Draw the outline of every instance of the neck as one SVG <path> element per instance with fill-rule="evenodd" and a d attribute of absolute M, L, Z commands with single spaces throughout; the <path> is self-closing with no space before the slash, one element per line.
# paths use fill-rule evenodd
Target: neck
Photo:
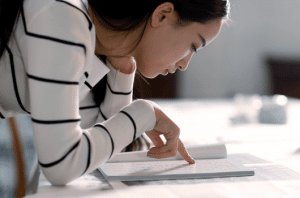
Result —
<path fill-rule="evenodd" d="M 141 27 L 140 27 L 132 31 L 121 31 L 119 32 L 110 30 L 103 26 L 97 17 L 97 15 L 93 13 L 93 9 L 89 6 L 88 13 L 93 22 L 95 26 L 96 34 L 96 39 L 95 54 L 115 57 L 119 57 L 133 55 L 134 53 L 135 48 L 137 45 L 140 39 L 140 35 L 141 35 L 144 28 L 143 24 Z"/>

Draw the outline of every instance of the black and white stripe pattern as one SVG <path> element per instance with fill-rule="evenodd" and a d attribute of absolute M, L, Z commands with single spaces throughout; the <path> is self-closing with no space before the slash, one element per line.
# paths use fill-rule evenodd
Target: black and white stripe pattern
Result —
<path fill-rule="evenodd" d="M 87 141 L 88 145 L 88 152 L 87 156 L 88 154 L 87 164 L 85 169 L 83 173 L 82 174 L 82 175 L 86 173 L 86 172 L 89 168 L 91 163 L 91 144 L 88 136 L 84 133 L 83 134 L 85 137 Z"/>
<path fill-rule="evenodd" d="M 78 122 L 82 119 L 74 119 L 58 120 L 40 120 L 32 118 L 32 121 L 37 124 L 44 124 L 48 125 L 55 124 L 62 124 L 71 123 Z"/>
<path fill-rule="evenodd" d="M 54 185 L 64 185 L 79 176 L 97 168 L 115 153 L 119 152 L 147 129 L 150 130 L 154 119 L 152 108 L 145 103 L 132 103 L 132 88 L 135 74 L 121 74 L 108 64 L 104 65 L 94 54 L 95 40 L 94 36 L 95 30 L 80 0 L 49 0 L 45 1 L 35 0 L 25 0 L 14 33 L 15 44 L 9 42 L 6 61 L 0 60 L 0 64 L 4 64 L 8 71 L 1 70 L 1 74 L 7 76 L 12 83 L 9 92 L 9 96 L 5 95 L 6 89 L 0 89 L 1 107 L 0 118 L 14 116 L 17 108 L 18 113 L 30 112 L 35 139 L 35 144 L 40 164 L 47 179 Z M 100 106 L 95 104 L 91 90 L 89 90 L 102 79 L 108 82 L 102 85 L 106 88 L 104 100 Z M 1 86 L 8 83 L 0 78 Z M 29 83 L 24 86 L 16 86 L 22 82 Z M 24 81 L 18 81 L 20 75 L 24 77 Z M 13 101 L 13 105 L 4 103 L 7 101 Z M 30 105 L 26 106 L 28 100 Z"/>
<path fill-rule="evenodd" d="M 91 90 L 93 88 L 90 84 L 89 82 L 85 81 L 84 84 Z M 84 74 L 87 79 L 89 76 L 88 72 L 85 72 Z"/>
<path fill-rule="evenodd" d="M 100 108 L 96 105 L 90 105 L 92 106 L 88 106 L 80 107 L 79 110 L 84 110 L 96 108 Z"/>
<path fill-rule="evenodd" d="M 94 88 L 86 81 L 83 83 L 90 89 Z"/>
<path fill-rule="evenodd" d="M 80 47 L 84 49 L 84 53 L 87 53 L 86 47 L 84 43 L 79 43 L 54 37 L 44 35 L 30 32 L 27 28 L 26 20 L 24 10 L 22 7 L 21 13 L 24 31 L 27 36 L 32 37 L 38 39 L 42 39 L 46 40 L 76 47 Z M 34 81 L 37 83 L 43 83 L 54 84 L 62 86 L 77 86 L 78 88 L 79 83 L 78 81 L 58 80 L 58 79 L 43 77 L 33 74 L 27 73 L 27 78 Z M 32 118 L 33 125 L 34 124 L 49 126 L 57 126 L 71 123 L 78 123 L 82 120 L 80 118 L 76 119 L 60 119 L 52 120 L 46 119 Z M 80 143 L 81 139 L 80 139 L 70 148 L 68 152 L 59 159 L 54 161 L 50 163 L 46 163 L 39 162 L 43 168 L 49 168 L 62 163 L 66 163 L 66 158 L 71 154 L 69 153 L 75 152 L 78 147 Z M 86 163 L 86 167 L 82 174 L 84 174 L 88 169 L 91 163 L 91 143 L 88 136 L 84 132 L 83 134 L 84 138 L 86 138 L 88 147 L 88 158 Z M 88 26 L 90 32 L 93 25 L 86 13 L 80 9 L 69 2 L 60 0 L 55 0 L 59 3 L 63 3 L 70 6 L 76 10 L 80 11 L 85 16 L 87 20 L 89 25 Z M 87 106 L 80 109 L 82 110 L 92 108 L 95 106 Z M 88 77 L 88 73 L 86 71 L 86 77 Z"/>
<path fill-rule="evenodd" d="M 130 120 L 132 123 L 134 128 L 134 132 L 133 139 L 134 141 L 136 139 L 136 135 L 137 131 L 136 124 L 134 120 L 128 113 L 124 111 L 120 111 L 120 113 L 122 113 L 126 115 Z"/>
<path fill-rule="evenodd" d="M 109 157 L 109 160 L 111 158 L 114 151 L 114 146 L 115 148 L 113 138 L 112 137 L 108 130 L 107 131 L 106 127 L 102 126 L 104 125 L 98 124 L 93 127 L 99 127 L 103 129 L 104 129 L 105 132 L 109 135 L 111 142 L 112 148 L 111 153 Z"/>
<path fill-rule="evenodd" d="M 51 41 L 60 43 L 73 46 L 81 47 L 85 50 L 84 51 L 86 55 L 86 46 L 84 44 L 80 43 L 76 43 L 71 41 L 63 40 L 58 38 L 52 37 L 47 36 L 34 33 L 28 31 L 27 28 L 25 16 L 24 12 L 24 8 L 22 6 L 21 10 L 21 14 L 24 28 L 24 30 L 27 36 L 30 36 L 39 39 L 44 39 L 49 40 Z"/>
<path fill-rule="evenodd" d="M 67 81 L 58 80 L 50 79 L 39 77 L 33 75 L 27 74 L 28 78 L 32 79 L 33 80 L 44 82 L 51 83 L 61 84 L 68 85 L 79 85 L 79 82 Z"/>
<path fill-rule="evenodd" d="M 112 89 L 108 82 L 107 81 L 107 86 L 112 94 L 119 95 L 129 95 L 133 92 L 132 91 L 128 92 L 117 92 L 113 90 Z"/>
<path fill-rule="evenodd" d="M 80 142 L 80 140 L 76 142 L 73 146 L 64 156 L 57 160 L 53 162 L 45 164 L 40 162 L 39 163 L 43 168 L 47 168 L 52 167 L 58 164 L 64 160 L 69 154 L 77 148 Z"/>
<path fill-rule="evenodd" d="M 99 109 L 100 113 L 104 120 L 107 120 L 108 119 L 104 114 L 101 109 L 100 107 Z"/>
<path fill-rule="evenodd" d="M 30 114 L 30 112 L 26 110 L 22 103 L 19 93 L 18 89 L 16 76 L 15 71 L 15 67 L 14 63 L 13 54 L 8 46 L 7 45 L 6 49 L 9 55 L 11 69 L 11 73 L 13 82 L 14 90 L 16 98 L 21 109 L 29 114 Z"/>

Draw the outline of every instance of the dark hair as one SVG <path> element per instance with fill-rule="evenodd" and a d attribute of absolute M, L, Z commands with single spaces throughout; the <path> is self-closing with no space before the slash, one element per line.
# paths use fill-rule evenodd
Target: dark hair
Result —
<path fill-rule="evenodd" d="M 23 0 L 0 0 L 0 60 L 9 40 L 11 35 L 17 18 L 19 14 L 19 11 L 23 5 Z"/>
<path fill-rule="evenodd" d="M 218 19 L 222 18 L 227 19 L 230 11 L 230 5 L 229 0 L 168 0 L 170 1 L 162 0 L 134 1 L 116 1 L 110 0 L 106 1 L 92 0 L 88 0 L 89 3 L 103 23 L 107 28 L 117 31 L 127 31 L 136 29 L 146 21 L 150 17 L 152 12 L 156 9 L 156 7 L 165 2 L 169 2 L 173 3 L 175 10 L 178 14 L 179 18 L 177 25 L 182 26 L 191 22 L 195 22 L 206 23 L 214 19 Z M 0 58 L 1 58 L 12 33 L 20 9 L 23 5 L 24 0 L 0 0 Z"/>
<path fill-rule="evenodd" d="M 215 19 L 222 19 L 226 20 L 229 19 L 230 8 L 230 4 L 229 0 L 159 0 L 137 1 L 119 1 L 110 0 L 106 1 L 92 0 L 88 0 L 91 8 L 96 16 L 96 20 L 103 26 L 110 30 L 118 32 L 129 32 L 134 30 L 138 28 L 144 24 L 144 28 L 140 36 L 137 40 L 136 45 L 132 47 L 131 53 L 139 43 L 143 35 L 146 28 L 146 21 L 148 21 L 151 15 L 158 6 L 163 3 L 168 2 L 172 3 L 176 12 L 178 16 L 178 20 L 174 27 L 183 27 L 190 24 L 192 22 L 197 22 L 205 24 Z M 96 37 L 98 44 L 102 44 Z"/>
<path fill-rule="evenodd" d="M 97 13 L 100 22 L 106 27 L 114 31 L 127 31 L 133 30 L 139 27 L 144 21 L 148 19 L 157 7 L 161 4 L 165 2 L 169 2 L 173 4 L 174 8 L 178 15 L 178 21 L 177 25 L 181 26 L 187 24 L 191 22 L 198 22 L 204 24 L 212 20 L 217 19 L 224 19 L 228 18 L 230 10 L 230 5 L 229 0 L 159 0 L 137 1 L 116 1 L 112 0 L 106 1 L 92 0 L 88 0 L 89 3 L 94 12 Z"/>

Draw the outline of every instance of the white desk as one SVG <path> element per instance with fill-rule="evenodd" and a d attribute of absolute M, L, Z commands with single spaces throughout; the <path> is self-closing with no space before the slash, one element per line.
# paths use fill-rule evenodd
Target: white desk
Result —
<path fill-rule="evenodd" d="M 64 187 L 54 187 L 41 176 L 38 193 L 30 197 L 98 197 L 143 198 L 147 197 L 164 198 L 172 197 L 174 198 L 207 197 L 211 198 L 220 197 L 273 197 L 271 198 L 280 197 L 300 197 L 300 131 L 298 118 L 300 118 L 300 101 L 290 99 L 288 111 L 288 123 L 284 125 L 250 124 L 246 125 L 231 126 L 229 118 L 233 111 L 234 105 L 231 100 L 170 100 L 166 101 L 160 100 L 156 101 L 165 111 L 181 128 L 181 138 L 187 145 L 200 144 L 214 142 L 224 142 L 227 148 L 228 156 L 234 158 L 249 167 L 255 169 L 255 176 L 245 177 L 206 179 L 178 180 L 148 181 L 146 182 L 112 182 L 109 184 L 103 179 L 97 170 L 76 180 Z"/>

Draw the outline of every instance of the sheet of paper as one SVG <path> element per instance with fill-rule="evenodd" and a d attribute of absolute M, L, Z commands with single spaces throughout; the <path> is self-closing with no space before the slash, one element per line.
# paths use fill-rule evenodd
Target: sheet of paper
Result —
<path fill-rule="evenodd" d="M 219 159 L 226 158 L 227 156 L 227 152 L 225 144 L 221 143 L 216 143 L 218 144 L 210 144 L 200 145 L 188 146 L 186 147 L 189 154 L 195 159 Z M 127 162 L 148 161 L 158 161 L 177 160 L 182 160 L 182 158 L 179 153 L 174 157 L 162 159 L 158 160 L 159 159 L 151 158 L 147 157 L 147 151 L 137 151 L 135 152 L 129 152 L 116 154 L 115 156 L 108 161 L 108 163 L 121 162 Z"/>
<path fill-rule="evenodd" d="M 115 180 L 125 181 L 148 180 L 173 179 L 209 178 L 221 177 L 242 176 L 247 176 L 254 175 L 254 171 L 247 168 L 233 160 L 223 159 L 210 159 L 208 160 L 194 160 L 197 162 L 194 164 L 189 164 L 183 160 L 169 161 L 143 162 L 110 163 L 106 163 L 99 168 L 100 171 L 108 181 Z"/>

